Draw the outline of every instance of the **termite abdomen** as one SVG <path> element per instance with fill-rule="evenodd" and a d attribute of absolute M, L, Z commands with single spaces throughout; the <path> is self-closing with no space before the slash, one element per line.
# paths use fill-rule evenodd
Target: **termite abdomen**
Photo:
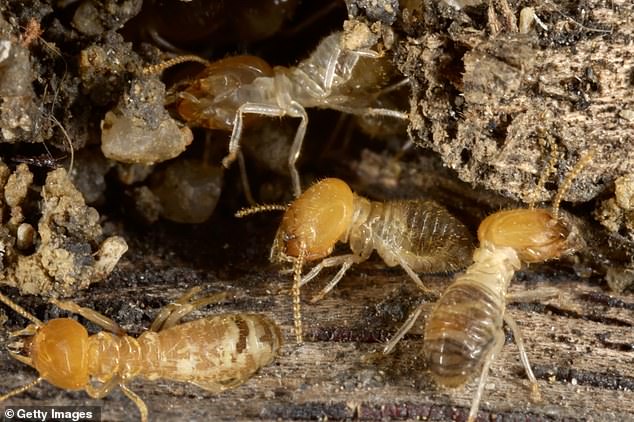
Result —
<path fill-rule="evenodd" d="M 443 207 L 432 201 L 410 200 L 390 201 L 384 203 L 371 201 L 372 208 L 366 221 L 373 236 L 369 236 L 366 230 L 351 230 L 350 241 L 352 251 L 364 251 L 360 243 L 373 241 L 376 249 L 389 266 L 396 266 L 403 260 L 407 261 L 416 272 L 450 272 L 462 269 L 470 262 L 473 245 L 472 238 L 467 228 Z"/>
<path fill-rule="evenodd" d="M 491 349 L 495 344 L 495 338 L 503 323 L 502 318 L 503 308 L 498 300 L 493 299 L 492 292 L 486 291 L 480 286 L 463 284 L 455 286 L 450 286 L 438 302 L 436 310 L 428 320 L 425 329 L 425 341 L 423 350 L 429 361 L 431 374 L 437 383 L 446 387 L 453 388 L 463 385 L 481 368 Z"/>
<path fill-rule="evenodd" d="M 227 314 L 210 318 L 200 319 L 188 322 L 154 333 L 147 333 L 139 338 L 139 342 L 144 350 L 143 356 L 152 356 L 152 347 L 160 354 L 161 359 L 147 359 L 139 375 L 149 379 L 166 378 L 195 384 L 202 388 L 216 392 L 241 384 L 260 368 L 271 362 L 280 348 L 282 336 L 277 325 L 264 316 L 253 314 Z"/>

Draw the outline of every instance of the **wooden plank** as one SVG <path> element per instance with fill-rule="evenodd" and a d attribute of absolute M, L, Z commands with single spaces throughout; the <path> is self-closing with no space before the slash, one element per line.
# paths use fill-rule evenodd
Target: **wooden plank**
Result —
<path fill-rule="evenodd" d="M 252 224 L 227 223 L 224 229 L 237 235 L 220 250 L 213 240 L 206 250 L 198 242 L 212 234 L 225 241 L 216 224 L 207 225 L 199 237 L 192 239 L 187 229 L 174 241 L 175 227 L 131 238 L 132 252 L 108 281 L 78 295 L 77 301 L 112 317 L 136 335 L 146 328 L 159 307 L 192 285 L 203 285 L 211 291 L 228 290 L 236 297 L 222 305 L 196 313 L 195 317 L 221 311 L 241 311 L 264 312 L 280 323 L 287 341 L 276 361 L 240 387 L 215 396 L 195 386 L 163 380 L 156 382 L 135 379 L 129 386 L 147 402 L 152 420 L 310 420 L 319 419 L 400 420 L 411 419 L 464 421 L 476 386 L 473 381 L 460 391 L 442 391 L 434 385 L 420 351 L 423 340 L 420 327 L 425 320 L 402 341 L 392 355 L 381 354 L 382 342 L 391 335 L 417 302 L 423 299 L 406 276 L 396 269 L 385 269 L 378 258 L 353 269 L 341 284 L 320 303 L 303 305 L 306 344 L 299 346 L 294 343 L 288 277 L 267 264 L 263 256 L 272 235 L 270 229 L 257 231 L 256 243 L 245 250 L 245 237 L 252 236 Z M 634 420 L 634 302 L 631 295 L 610 295 L 601 286 L 543 267 L 540 272 L 525 272 L 510 290 L 519 291 L 555 286 L 562 296 L 542 303 L 510 305 L 508 309 L 523 331 L 528 352 L 543 394 L 542 403 L 530 403 L 527 380 L 509 333 L 504 350 L 493 365 L 481 407 L 480 420 L 533 420 L 556 421 L 587 420 L 615 421 Z M 84 392 L 65 392 L 45 384 L 4 403 L 8 405 L 101 405 L 105 420 L 128 420 L 139 417 L 136 408 L 118 391 L 101 400 L 89 400 Z M 0 373 L 4 380 L 3 391 L 34 379 L 35 372 L 1 354 Z M 41 306 L 39 299 L 15 298 L 44 319 L 59 314 L 51 305 Z M 452 280 L 449 276 L 425 277 L 425 282 L 439 292 Z M 317 292 L 330 273 L 324 275 L 304 288 L 305 299 Z M 5 327 L 15 327 L 19 318 L 12 315 Z M 237 259 L 218 266 L 230 254 Z M 240 256 L 250 265 L 235 265 Z M 146 250 L 159 246 L 152 256 Z M 178 249 L 188 241 L 191 246 Z M 218 249 L 221 256 L 211 257 Z"/>

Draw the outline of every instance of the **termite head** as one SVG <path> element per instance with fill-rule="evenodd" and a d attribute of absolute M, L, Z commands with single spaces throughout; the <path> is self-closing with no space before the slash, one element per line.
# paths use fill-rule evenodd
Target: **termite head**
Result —
<path fill-rule="evenodd" d="M 232 130 L 237 108 L 246 100 L 240 96 L 238 89 L 243 86 L 252 83 L 256 78 L 272 76 L 273 72 L 271 67 L 263 60 L 257 57 L 244 55 L 225 58 L 210 64 L 194 78 L 186 89 L 177 94 L 176 107 L 178 114 L 190 125 L 209 129 Z M 251 119 L 248 115 L 246 124 Z"/>
<path fill-rule="evenodd" d="M 85 328 L 75 320 L 67 318 L 60 318 L 48 321 L 38 328 L 34 335 L 23 340 L 32 365 L 39 373 L 41 378 L 60 388 L 73 390 L 84 388 L 89 381 L 87 352 L 88 346 L 88 334 Z"/>
<path fill-rule="evenodd" d="M 573 221 L 573 217 L 566 213 L 560 211 L 556 217 L 550 209 L 528 209 L 522 208 L 497 212 L 484 219 L 478 229 L 478 238 L 481 243 L 486 240 L 498 246 L 509 246 L 516 250 L 521 260 L 527 263 L 542 262 L 576 252 L 584 246 L 584 242 L 576 225 Z"/>
<path fill-rule="evenodd" d="M 301 249 L 305 250 L 304 260 L 308 261 L 320 259 L 329 256 L 338 240 L 345 239 L 352 224 L 353 212 L 353 200 L 354 196 L 349 186 L 343 180 L 332 178 L 323 180 L 309 188 L 288 207 L 284 215 L 271 249 L 271 261 L 288 261 L 299 256 Z"/>

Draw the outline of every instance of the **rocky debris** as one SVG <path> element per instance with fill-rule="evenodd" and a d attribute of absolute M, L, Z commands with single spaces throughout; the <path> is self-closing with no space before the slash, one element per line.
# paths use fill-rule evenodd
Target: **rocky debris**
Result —
<path fill-rule="evenodd" d="M 629 237 L 634 242 L 634 175 L 631 174 L 620 177 L 615 180 L 614 197 L 606 200 L 602 202 L 594 214 L 596 219 L 605 227 L 610 231 L 614 233 L 621 233 Z"/>
<path fill-rule="evenodd" d="M 0 248 L 2 252 L 0 271 L 2 283 L 19 288 L 22 293 L 52 296 L 68 296 L 92 283 L 105 279 L 128 248 L 125 240 L 118 236 L 112 236 L 104 239 L 98 213 L 94 208 L 87 207 L 82 195 L 75 187 L 63 168 L 48 172 L 44 185 L 40 187 L 33 184 L 33 175 L 25 164 L 19 164 L 12 174 L 6 165 L 0 162 L 0 185 L 2 189 L 0 200 Z"/>
<path fill-rule="evenodd" d="M 75 156 L 73 171 L 71 177 L 75 186 L 82 194 L 87 204 L 101 203 L 105 200 L 104 195 L 107 185 L 105 176 L 115 163 L 106 159 L 98 148 L 85 148 L 78 152 Z"/>
<path fill-rule="evenodd" d="M 173 222 L 194 224 L 206 221 L 212 214 L 220 197 L 223 178 L 223 168 L 219 166 L 211 166 L 200 160 L 180 159 L 172 162 L 166 167 L 154 173 L 151 179 L 150 189 L 160 201 L 161 207 L 161 216 Z"/>
<path fill-rule="evenodd" d="M 346 0 L 349 16 L 359 16 L 364 15 L 372 21 L 379 21 L 386 24 L 393 24 L 396 20 L 400 12 L 399 1 L 397 0 Z"/>
<path fill-rule="evenodd" d="M 193 140 L 193 134 L 189 128 L 180 124 L 170 116 L 164 107 L 165 87 L 158 79 L 152 78 L 133 80 L 129 89 L 123 96 L 117 106 L 106 114 L 101 125 L 102 130 L 101 143 L 102 151 L 107 158 L 125 163 L 152 164 L 174 158 L 181 154 Z"/>
<path fill-rule="evenodd" d="M 0 17 L 0 142 L 13 142 L 27 138 L 33 132 L 34 126 L 39 115 L 35 102 L 35 95 L 32 85 L 35 76 L 32 70 L 29 51 L 24 45 L 20 43 L 17 37 L 11 33 L 11 29 L 8 23 Z M 32 138 L 38 139 L 36 135 Z"/>
<path fill-rule="evenodd" d="M 100 107 L 113 107 L 118 101 L 125 90 L 129 85 L 129 81 L 135 74 L 139 74 L 142 69 L 142 60 L 133 50 L 133 43 L 125 42 L 121 34 L 109 32 L 102 35 L 99 42 L 90 45 L 80 51 L 78 59 L 79 65 L 78 70 L 83 98 L 89 99 L 92 105 Z"/>
<path fill-rule="evenodd" d="M 73 17 L 72 24 L 77 30 L 86 35 L 97 35 L 109 30 L 115 30 L 119 29 L 130 19 L 137 15 L 141 9 L 143 0 L 126 0 L 122 1 L 108 0 L 103 1 L 85 0 L 77 7 Z"/>
<path fill-rule="evenodd" d="M 593 214 L 596 220 L 610 232 L 610 246 L 623 255 L 623 259 L 606 261 L 606 280 L 609 286 L 613 291 L 620 292 L 634 286 L 634 175 L 629 174 L 616 179 L 614 183 L 614 196 L 601 202 Z"/>

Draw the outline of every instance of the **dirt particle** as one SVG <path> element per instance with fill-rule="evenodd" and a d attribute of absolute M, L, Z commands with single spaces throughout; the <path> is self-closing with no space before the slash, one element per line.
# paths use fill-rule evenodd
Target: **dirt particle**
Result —
<path fill-rule="evenodd" d="M 163 105 L 165 94 L 165 87 L 158 79 L 137 79 L 132 82 L 129 90 L 125 93 L 118 105 L 112 110 L 107 112 L 101 124 L 102 132 L 102 151 L 107 158 L 126 163 L 152 164 L 174 158 L 181 154 L 193 140 L 193 135 L 190 129 L 180 124 L 169 116 Z"/>
<path fill-rule="evenodd" d="M 7 183 L 3 187 L 2 216 L 11 215 L 10 222 L 0 221 L 0 242 L 3 258 L 0 266 L 2 283 L 19 288 L 22 293 L 37 294 L 52 296 L 66 296 L 97 281 L 103 280 L 112 270 L 128 247 L 123 238 L 116 236 L 103 239 L 98 212 L 93 208 L 87 207 L 81 194 L 74 186 L 64 169 L 58 169 L 50 172 L 41 188 L 41 197 L 36 199 L 37 207 L 30 204 L 31 198 L 27 193 L 28 187 L 32 184 L 33 176 L 26 165 L 21 164 L 16 171 L 5 179 Z M 24 220 L 37 221 L 37 231 L 29 224 L 15 224 Z M 0 175 L 8 173 L 7 167 L 0 162 Z"/>

